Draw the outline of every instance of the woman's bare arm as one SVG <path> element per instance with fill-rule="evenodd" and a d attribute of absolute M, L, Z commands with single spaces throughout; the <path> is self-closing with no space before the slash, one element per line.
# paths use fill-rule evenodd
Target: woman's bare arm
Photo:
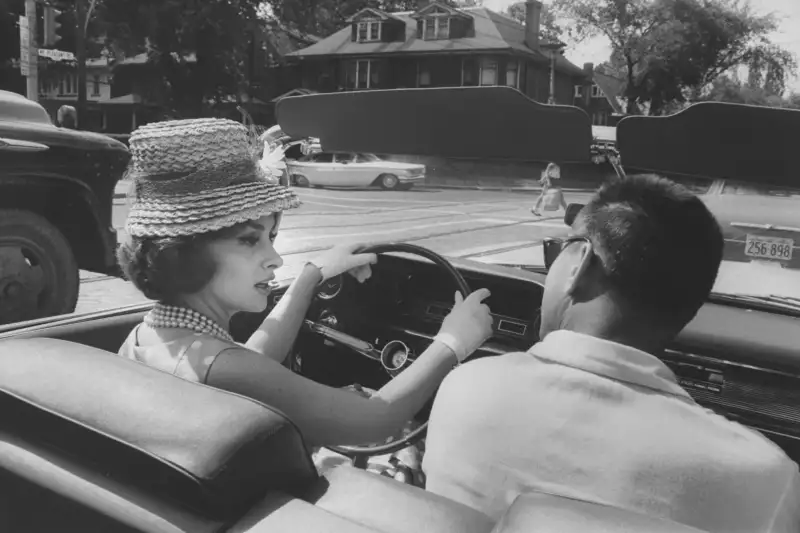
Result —
<path fill-rule="evenodd" d="M 314 446 L 368 443 L 384 439 L 413 417 L 433 395 L 440 383 L 456 363 L 454 352 L 436 340 L 411 366 L 369 398 L 344 390 L 323 385 L 293 373 L 274 360 L 245 349 L 229 349 L 219 355 L 209 371 L 207 385 L 250 397 L 282 411 L 299 427 L 308 445 Z"/>
<path fill-rule="evenodd" d="M 285 360 L 296 338 L 312 299 L 322 278 L 319 269 L 311 265 L 306 265 L 271 312 L 249 339 L 245 345 L 248 349 L 280 362 Z"/>

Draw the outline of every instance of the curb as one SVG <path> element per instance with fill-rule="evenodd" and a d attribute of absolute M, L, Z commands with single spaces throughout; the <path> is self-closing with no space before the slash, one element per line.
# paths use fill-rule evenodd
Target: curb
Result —
<path fill-rule="evenodd" d="M 426 189 L 449 189 L 472 190 L 492 191 L 513 192 L 520 192 L 532 194 L 539 194 L 543 190 L 540 188 L 517 187 L 507 186 L 492 186 L 470 185 L 444 185 L 427 184 L 423 185 L 415 185 L 415 188 Z M 563 192 L 592 192 L 595 188 L 562 188 Z"/>

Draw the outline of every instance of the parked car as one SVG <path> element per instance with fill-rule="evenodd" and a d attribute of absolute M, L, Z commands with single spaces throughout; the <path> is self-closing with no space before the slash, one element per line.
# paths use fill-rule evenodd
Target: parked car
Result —
<path fill-rule="evenodd" d="M 647 172 L 653 169 L 691 188 L 706 204 L 719 221 L 725 238 L 724 261 L 715 290 L 725 293 L 800 298 L 800 181 L 800 165 L 796 156 L 796 140 L 787 132 L 796 131 L 800 122 L 800 111 L 721 103 L 700 103 L 667 117 L 626 117 L 618 125 L 617 145 L 624 168 L 629 172 Z"/>
<path fill-rule="evenodd" d="M 79 269 L 109 274 L 116 272 L 115 253 L 117 242 L 112 222 L 113 191 L 128 162 L 129 152 L 124 144 L 105 135 L 56 127 L 42 106 L 16 93 L 0 91 L 0 324 L 66 313 L 75 310 L 79 290 Z"/>
<path fill-rule="evenodd" d="M 425 165 L 388 161 L 384 160 L 373 154 L 365 153 L 353 153 L 327 152 L 323 151 L 307 155 L 294 162 L 289 163 L 292 183 L 299 187 L 323 187 L 327 186 L 342 187 L 367 187 L 378 186 L 386 190 L 410 190 L 415 183 L 425 182 Z"/>

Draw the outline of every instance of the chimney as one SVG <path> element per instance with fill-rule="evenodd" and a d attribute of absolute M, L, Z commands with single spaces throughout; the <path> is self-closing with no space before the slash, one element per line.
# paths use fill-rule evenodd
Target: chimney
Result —
<path fill-rule="evenodd" d="M 537 0 L 526 0 L 525 33 L 526 31 L 525 44 L 531 49 L 536 50 L 540 48 L 539 38 L 541 22 L 541 15 L 543 4 Z"/>
<path fill-rule="evenodd" d="M 583 64 L 583 70 L 585 77 L 583 84 L 584 89 L 584 93 L 583 97 L 584 103 L 587 106 L 591 105 L 591 89 L 594 83 L 593 79 L 594 77 L 594 64 L 590 62 Z"/>

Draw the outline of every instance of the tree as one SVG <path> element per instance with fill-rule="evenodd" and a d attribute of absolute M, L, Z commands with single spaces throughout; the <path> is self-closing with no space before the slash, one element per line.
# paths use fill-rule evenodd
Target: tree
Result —
<path fill-rule="evenodd" d="M 540 35 L 545 41 L 560 41 L 565 32 L 561 25 L 556 21 L 556 13 L 551 9 L 549 5 L 543 5 L 540 23 L 541 24 Z M 506 11 L 506 14 L 515 20 L 524 25 L 526 21 L 526 6 L 525 2 L 518 2 L 509 6 Z"/>
<path fill-rule="evenodd" d="M 763 84 L 761 86 L 752 84 L 752 79 L 748 79 L 747 83 L 743 83 L 734 77 L 724 74 L 714 80 L 705 95 L 701 97 L 699 101 L 712 101 L 785 108 L 800 109 L 800 94 L 791 94 L 785 97 L 773 92 Z"/>
<path fill-rule="evenodd" d="M 157 2 L 144 2 L 136 0 L 105 0 L 96 7 L 96 16 L 107 38 L 107 46 L 128 56 L 143 52 L 147 52 L 149 73 L 161 83 L 162 103 L 176 116 L 202 116 L 208 112 L 209 103 L 218 102 L 227 97 L 237 98 L 246 89 L 246 62 L 254 28 L 258 22 L 257 13 L 260 2 L 256 0 L 161 0 Z"/>
<path fill-rule="evenodd" d="M 626 74 L 625 96 L 629 112 L 636 112 L 638 103 L 648 104 L 651 114 L 659 114 L 667 107 L 697 96 L 722 74 L 738 66 L 756 63 L 771 69 L 771 82 L 774 88 L 781 88 L 785 80 L 796 68 L 794 57 L 788 52 L 772 44 L 767 35 L 777 27 L 774 16 L 756 16 L 747 3 L 734 0 L 555 0 L 558 12 L 576 22 L 569 30 L 578 39 L 601 34 L 610 40 L 613 50 L 613 61 Z"/>

